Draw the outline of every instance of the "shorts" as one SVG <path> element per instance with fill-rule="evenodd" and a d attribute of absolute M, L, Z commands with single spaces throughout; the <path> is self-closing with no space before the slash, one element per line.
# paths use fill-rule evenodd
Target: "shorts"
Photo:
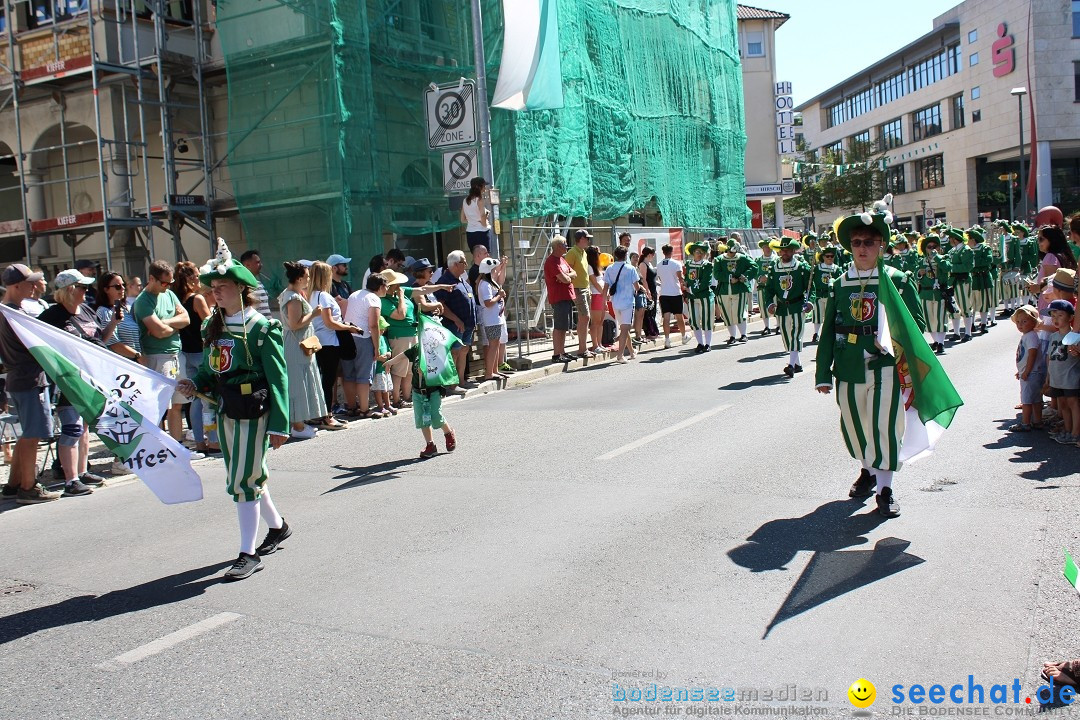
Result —
<path fill-rule="evenodd" d="M 1050 387 L 1047 396 L 1053 398 L 1067 398 L 1080 397 L 1080 388 L 1075 388 L 1065 389 Z"/>
<path fill-rule="evenodd" d="M 144 356 L 144 364 L 150 369 L 168 378 L 178 381 L 188 379 L 186 369 L 180 359 L 178 354 L 149 354 Z M 191 401 L 178 391 L 174 391 L 171 403 L 175 405 L 187 404 Z"/>
<path fill-rule="evenodd" d="M 505 344 L 508 342 L 508 333 L 506 323 L 500 323 L 499 325 L 489 326 L 484 326 L 485 335 L 488 342 L 499 342 Z"/>
<path fill-rule="evenodd" d="M 666 314 L 683 315 L 683 298 L 681 295 L 669 296 L 660 295 L 659 300 L 659 305 L 662 314 Z"/>
<path fill-rule="evenodd" d="M 465 326 L 463 330 L 459 331 L 454 323 L 450 322 L 444 324 L 466 347 L 471 346 L 474 338 L 475 326 Z"/>
<path fill-rule="evenodd" d="M 583 321 L 587 322 L 589 321 L 591 306 L 591 293 L 589 288 L 575 288 L 575 292 L 574 305 L 577 310 L 579 323 Z"/>
<path fill-rule="evenodd" d="M 1027 380 L 1021 380 L 1021 404 L 1041 404 L 1043 399 L 1042 390 L 1045 380 L 1045 373 L 1036 374 L 1032 373 Z"/>
<path fill-rule="evenodd" d="M 595 314 L 604 312 L 605 306 L 605 297 L 604 293 L 598 293 L 592 292 L 590 298 L 590 317 Z"/>
<path fill-rule="evenodd" d="M 356 346 L 356 357 L 352 360 L 342 360 L 340 364 L 343 381 L 347 382 L 371 385 L 374 369 L 374 349 L 371 337 L 360 337 L 353 335 L 353 341 Z"/>
<path fill-rule="evenodd" d="M 470 253 L 476 245 L 483 245 L 494 254 L 495 249 L 490 241 L 490 230 L 477 231 L 467 232 L 466 235 L 468 248 Z"/>
<path fill-rule="evenodd" d="M 35 390 L 19 391 L 8 390 L 9 400 L 12 406 L 13 411 L 17 415 L 21 429 L 20 437 L 30 439 L 50 439 L 53 435 L 53 424 L 47 398 L 43 387 Z"/>
<path fill-rule="evenodd" d="M 563 300 L 552 304 L 554 318 L 553 323 L 554 330 L 559 331 L 566 331 L 570 330 L 572 314 L 574 304 L 574 300 Z"/>
<path fill-rule="evenodd" d="M 635 308 L 632 306 L 627 308 L 613 308 L 615 321 L 617 326 L 628 326 L 634 323 Z"/>
<path fill-rule="evenodd" d="M 372 390 L 378 392 L 391 392 L 393 383 L 389 373 L 384 371 L 375 373 L 372 380 Z M 403 363 L 395 363 L 398 365 L 405 364 Z"/>
<path fill-rule="evenodd" d="M 57 441 L 59 446 L 64 447 L 75 447 L 84 433 L 84 427 L 82 419 L 78 412 L 71 405 L 59 405 L 57 408 L 57 414 L 60 420 L 61 428 L 60 434 Z"/>
<path fill-rule="evenodd" d="M 409 337 L 393 338 L 388 340 L 392 355 L 398 355 L 417 343 L 414 335 Z M 390 374 L 396 377 L 404 377 L 409 375 L 411 371 L 411 363 L 404 359 L 394 362 L 389 369 Z"/>
<path fill-rule="evenodd" d="M 441 413 L 442 394 L 436 390 L 429 393 L 417 391 L 412 396 L 414 420 L 416 429 L 422 429 L 426 427 L 439 428 L 445 423 Z"/>

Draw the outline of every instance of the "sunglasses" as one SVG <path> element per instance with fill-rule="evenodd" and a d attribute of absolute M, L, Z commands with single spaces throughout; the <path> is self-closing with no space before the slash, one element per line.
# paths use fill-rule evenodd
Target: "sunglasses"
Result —
<path fill-rule="evenodd" d="M 881 241 L 874 239 L 857 240 L 859 239 L 851 239 L 850 242 L 851 247 L 872 247 Z"/>
<path fill-rule="evenodd" d="M 121 284 L 112 284 L 114 285 L 110 285 L 105 289 L 124 289 L 124 286 Z"/>

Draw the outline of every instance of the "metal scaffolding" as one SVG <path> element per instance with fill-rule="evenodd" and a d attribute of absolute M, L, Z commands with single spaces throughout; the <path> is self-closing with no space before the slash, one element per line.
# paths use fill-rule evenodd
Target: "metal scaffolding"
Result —
<path fill-rule="evenodd" d="M 145 258 L 157 258 L 156 238 L 171 238 L 175 260 L 186 258 L 180 234 L 187 227 L 211 241 L 214 236 L 213 152 L 206 95 L 209 32 L 201 0 L 53 0 L 44 6 L 30 0 L 11 0 L 4 5 L 4 31 L 8 45 L 6 65 L 0 62 L 0 112 L 14 112 L 15 144 L 13 157 L 16 164 L 23 223 L 6 223 L 5 237 L 22 235 L 28 262 L 33 262 L 37 240 L 51 236 L 63 237 L 75 256 L 75 248 L 89 236 L 103 233 L 106 265 L 111 267 L 116 247 L 141 245 Z M 59 141 L 27 147 L 26 114 L 42 103 L 49 103 L 58 121 Z M 69 104 L 92 97 L 93 139 L 71 135 L 76 125 L 69 117 Z M 73 188 L 93 186 L 101 208 L 76 206 Z M 97 166 L 90 173 L 71 157 L 84 147 L 94 146 Z M 152 179 L 151 168 L 161 170 L 160 180 Z M 83 205 L 97 204 L 80 196 Z"/>

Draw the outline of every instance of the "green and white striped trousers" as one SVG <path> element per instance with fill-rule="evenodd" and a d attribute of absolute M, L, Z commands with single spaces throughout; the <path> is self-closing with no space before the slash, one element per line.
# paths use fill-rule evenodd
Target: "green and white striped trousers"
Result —
<path fill-rule="evenodd" d="M 218 418 L 219 439 L 227 474 L 227 491 L 236 502 L 258 500 L 262 493 L 262 487 L 268 478 L 266 457 L 269 447 L 269 437 L 266 431 L 269 413 L 255 420 L 234 420 L 219 411 Z"/>
<path fill-rule="evenodd" d="M 816 325 L 822 325 L 828 298 L 817 298 L 812 305 L 812 322 Z"/>
<path fill-rule="evenodd" d="M 723 322 L 730 327 L 734 327 L 747 321 L 749 301 L 749 293 L 738 293 L 734 294 L 722 294 L 718 296 L 719 303 Z"/>
<path fill-rule="evenodd" d="M 929 300 L 923 299 L 922 304 L 924 316 L 927 324 L 927 332 L 934 333 L 948 332 L 946 305 L 942 300 Z"/>
<path fill-rule="evenodd" d="M 800 305 L 797 311 L 787 315 L 777 315 L 778 325 L 782 336 L 785 349 L 789 352 L 803 350 L 803 336 L 805 324 L 805 316 Z"/>
<path fill-rule="evenodd" d="M 889 471 L 899 470 L 901 466 L 898 457 L 905 429 L 905 410 L 901 395 L 900 383 L 895 366 L 887 366 L 866 371 L 866 383 L 836 382 L 837 403 L 840 409 L 842 434 L 850 454 L 856 460 L 869 464 L 872 468 Z"/>
<path fill-rule="evenodd" d="M 694 330 L 706 330 L 710 331 L 713 329 L 714 319 L 712 310 L 713 298 L 711 296 L 703 298 L 696 298 L 692 297 L 687 300 L 690 326 Z"/>
<path fill-rule="evenodd" d="M 963 317 L 970 317 L 973 313 L 973 307 L 971 299 L 972 290 L 969 282 L 957 282 L 954 287 L 954 295 L 955 303 L 959 311 L 959 315 Z"/>

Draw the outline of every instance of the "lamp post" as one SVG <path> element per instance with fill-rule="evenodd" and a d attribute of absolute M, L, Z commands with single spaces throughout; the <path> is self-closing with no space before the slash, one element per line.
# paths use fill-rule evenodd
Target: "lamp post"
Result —
<path fill-rule="evenodd" d="M 1023 98 L 1027 93 L 1027 87 L 1016 87 L 1011 90 L 1011 94 L 1017 97 L 1018 101 L 1019 154 L 1020 195 L 1018 206 L 1018 215 L 1024 222 L 1027 218 L 1026 175 L 1024 171 L 1025 151 L 1023 128 Z"/>

